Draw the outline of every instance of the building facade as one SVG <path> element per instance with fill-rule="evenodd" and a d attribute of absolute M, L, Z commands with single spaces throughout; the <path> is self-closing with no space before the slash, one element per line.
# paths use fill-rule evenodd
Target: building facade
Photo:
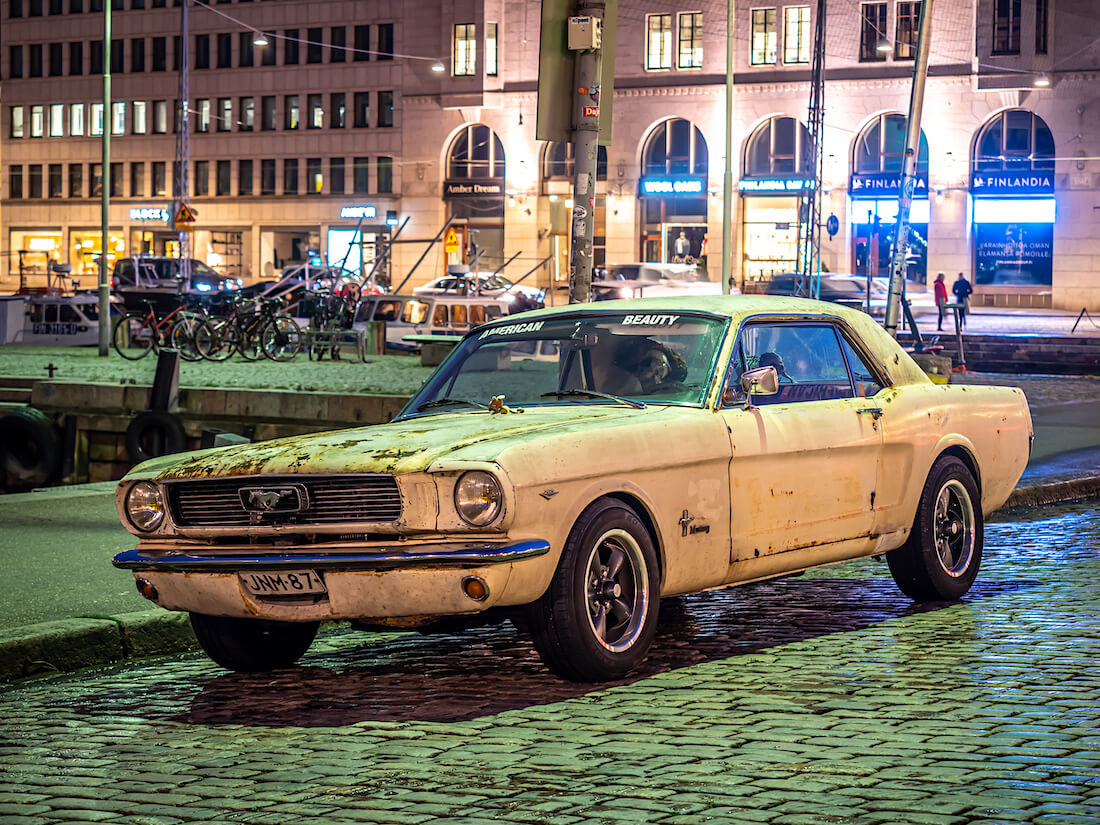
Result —
<path fill-rule="evenodd" d="M 252 281 L 272 277 L 287 263 L 316 256 L 357 265 L 359 233 L 375 244 L 362 249 L 368 259 L 400 227 L 390 273 L 397 285 L 424 255 L 407 285 L 415 285 L 478 253 L 478 266 L 547 286 L 567 281 L 573 162 L 571 145 L 535 139 L 541 4 L 532 0 L 416 0 L 394 5 L 370 0 L 262 0 L 193 2 L 188 11 L 190 205 L 196 210 L 194 255 Z M 1100 116 L 1090 90 L 1100 76 L 1100 25 L 1090 0 L 968 0 L 935 5 L 908 276 L 913 289 L 923 288 L 938 272 L 967 274 L 981 304 L 1096 309 L 1100 306 L 1100 249 L 1095 214 L 1100 205 Z M 99 245 L 102 128 L 111 129 L 111 255 L 173 252 L 180 239 L 172 227 L 181 16 L 170 0 L 113 0 L 112 106 L 102 108 L 102 0 L 3 0 L 0 108 L 0 246 L 7 285 L 18 280 L 19 263 L 45 251 L 91 273 Z M 617 20 L 611 144 L 600 149 L 595 232 L 596 262 L 699 260 L 716 280 L 721 266 L 725 127 L 726 5 L 620 0 Z M 821 192 L 823 216 L 837 216 L 838 232 L 823 236 L 822 262 L 829 271 L 886 274 L 921 3 L 910 0 L 831 1 L 827 13 Z M 816 187 L 807 121 L 816 3 L 734 2 L 733 243 L 729 253 L 735 285 L 746 290 L 796 265 L 802 203 Z M 427 245 L 449 220 L 461 239 L 458 253 Z M 261 32 L 270 45 L 252 45 Z"/>

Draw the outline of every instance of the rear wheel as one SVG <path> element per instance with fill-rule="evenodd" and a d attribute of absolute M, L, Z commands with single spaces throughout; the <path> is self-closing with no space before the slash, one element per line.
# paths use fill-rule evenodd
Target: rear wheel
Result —
<path fill-rule="evenodd" d="M 169 337 L 171 344 L 185 361 L 195 362 L 201 360 L 201 355 L 197 348 L 195 338 L 196 332 L 204 320 L 201 316 L 190 313 L 181 315 L 173 325 Z"/>
<path fill-rule="evenodd" d="M 265 355 L 272 360 L 283 362 L 292 360 L 300 350 L 301 344 L 301 329 L 292 318 L 284 316 L 276 316 L 265 325 L 261 334 L 262 349 Z"/>
<path fill-rule="evenodd" d="M 209 616 L 191 612 L 190 619 L 196 636 L 206 654 L 216 663 L 230 670 L 246 672 L 265 671 L 292 666 L 308 649 L 315 637 L 319 626 L 318 622 L 297 623 L 268 620 Z"/>
<path fill-rule="evenodd" d="M 156 337 L 156 331 L 150 324 L 146 323 L 145 316 L 138 313 L 125 313 L 115 324 L 112 335 L 112 344 L 117 353 L 128 360 L 137 360 L 148 354 L 153 347 Z"/>
<path fill-rule="evenodd" d="M 977 484 L 967 466 L 955 456 L 942 456 L 932 467 L 920 498 L 913 528 L 905 544 L 885 555 L 893 578 L 903 593 L 916 600 L 951 600 L 961 598 L 970 588 L 979 570 L 983 545 L 983 520 Z"/>
<path fill-rule="evenodd" d="M 656 551 L 650 535 L 633 510 L 613 498 L 597 499 L 580 517 L 569 536 L 549 589 L 531 608 L 530 625 L 535 646 L 547 667 L 561 677 L 576 681 L 601 681 L 622 678 L 643 660 L 656 632 L 659 596 L 659 581 Z"/>
<path fill-rule="evenodd" d="M 236 347 L 236 340 L 234 334 L 235 327 L 229 320 L 223 317 L 213 317 L 201 323 L 195 331 L 195 349 L 203 359 L 214 361 L 223 361 L 231 357 Z"/>

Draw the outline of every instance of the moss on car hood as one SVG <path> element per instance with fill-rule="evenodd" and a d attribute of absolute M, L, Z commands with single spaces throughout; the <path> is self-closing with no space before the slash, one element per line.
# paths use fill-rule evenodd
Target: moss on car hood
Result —
<path fill-rule="evenodd" d="M 551 431 L 560 432 L 621 424 L 623 417 L 645 416 L 657 406 L 641 410 L 623 407 L 570 405 L 527 409 L 525 413 L 491 414 L 486 411 L 450 412 L 366 427 L 321 433 L 155 458 L 134 468 L 126 478 L 156 478 L 163 480 L 222 477 L 262 474 L 408 473 L 425 471 L 434 461 L 448 455 L 469 460 L 490 460 L 508 447 Z"/>

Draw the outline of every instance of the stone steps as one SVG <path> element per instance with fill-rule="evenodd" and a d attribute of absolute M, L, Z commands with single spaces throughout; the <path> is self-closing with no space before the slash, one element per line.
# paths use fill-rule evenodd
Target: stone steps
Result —
<path fill-rule="evenodd" d="M 971 371 L 1060 374 L 1100 374 L 1100 336 L 1054 336 L 1048 337 L 1013 335 L 964 335 L 962 343 L 966 367 Z M 954 335 L 943 333 L 936 340 L 942 354 L 951 358 L 955 364 L 959 363 L 957 340 Z M 912 347 L 913 339 L 909 333 L 898 335 L 899 342 L 908 348 Z M 925 336 L 926 345 L 933 339 Z"/>

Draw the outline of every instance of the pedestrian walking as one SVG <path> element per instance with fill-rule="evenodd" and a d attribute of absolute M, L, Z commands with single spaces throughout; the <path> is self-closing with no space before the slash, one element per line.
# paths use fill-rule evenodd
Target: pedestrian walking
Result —
<path fill-rule="evenodd" d="M 938 309 L 938 322 L 937 329 L 942 331 L 942 325 L 946 309 L 947 297 L 947 291 L 944 273 L 940 272 L 936 277 L 934 284 L 934 296 L 936 305 Z"/>
<path fill-rule="evenodd" d="M 952 287 L 956 302 L 959 306 L 960 325 L 965 326 L 966 322 L 966 318 L 969 310 L 969 301 L 973 290 L 972 286 L 965 276 L 963 272 L 959 272 L 957 278 Z"/>

